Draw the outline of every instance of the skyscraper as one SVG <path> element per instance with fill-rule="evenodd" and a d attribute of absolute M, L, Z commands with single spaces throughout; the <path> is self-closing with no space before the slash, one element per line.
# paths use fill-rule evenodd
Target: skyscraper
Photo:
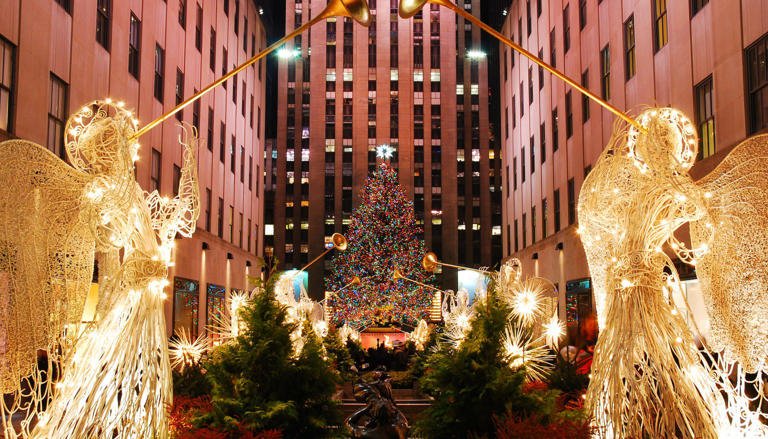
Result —
<path fill-rule="evenodd" d="M 477 266 L 494 264 L 500 255 L 500 212 L 494 216 L 491 205 L 500 195 L 496 181 L 500 159 L 491 141 L 488 117 L 488 88 L 487 59 L 480 45 L 480 31 L 446 9 L 431 5 L 408 21 L 397 16 L 398 1 L 368 1 L 374 19 L 368 29 L 348 19 L 330 19 L 288 43 L 280 52 L 277 140 L 272 156 L 274 171 L 274 211 L 267 214 L 266 252 L 271 250 L 283 268 L 300 267 L 322 252 L 333 232 L 344 232 L 366 178 L 377 162 L 376 147 L 387 145 L 395 150 L 390 161 L 398 170 L 400 181 L 412 197 L 418 219 L 423 225 L 425 242 L 443 261 Z M 324 9 L 326 0 L 287 0 L 286 5 L 286 32 L 291 31 Z M 312 297 L 323 297 L 323 268 L 320 264 L 309 271 L 309 286 Z M 442 277 L 443 286 L 456 288 L 456 271 L 446 269 Z M 480 0 L 460 2 L 465 9 L 479 16 Z"/>
<path fill-rule="evenodd" d="M 646 106 L 671 106 L 682 110 L 699 129 L 699 157 L 690 174 L 698 179 L 713 169 L 732 148 L 742 140 L 768 128 L 765 105 L 768 88 L 765 71 L 768 42 L 768 22 L 758 15 L 747 12 L 765 9 L 758 0 L 722 0 L 617 2 L 594 0 L 568 0 L 553 2 L 529 0 L 510 2 L 503 30 L 504 34 L 618 108 L 637 114 Z M 501 92 L 504 185 L 504 255 L 520 258 L 526 272 L 545 276 L 560 285 L 560 315 L 573 327 L 593 311 L 589 270 L 577 231 L 577 204 L 581 185 L 610 138 L 616 117 L 539 67 L 502 45 Z M 699 289 L 692 267 L 679 266 L 690 301 Z"/>
<path fill-rule="evenodd" d="M 256 2 L 243 0 L 195 1 L 146 0 L 141 2 L 52 0 L 35 2 L 3 1 L 0 33 L 0 140 L 16 137 L 27 139 L 48 147 L 55 154 L 64 159 L 64 129 L 69 113 L 90 101 L 110 97 L 134 111 L 141 124 L 147 123 L 267 46 Z M 199 128 L 198 151 L 201 213 L 194 238 L 178 240 L 166 311 L 168 330 L 186 328 L 194 335 L 203 332 L 217 312 L 221 312 L 227 289 L 246 289 L 246 273 L 258 274 L 257 258 L 262 248 L 263 189 L 260 176 L 264 143 L 264 64 L 251 67 L 142 137 L 136 174 L 138 182 L 146 190 L 172 196 L 176 193 L 182 162 L 177 123 L 184 120 Z"/>

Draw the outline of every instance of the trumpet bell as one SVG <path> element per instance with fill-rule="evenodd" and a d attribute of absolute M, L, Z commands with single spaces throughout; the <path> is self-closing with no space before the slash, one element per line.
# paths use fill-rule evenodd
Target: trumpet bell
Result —
<path fill-rule="evenodd" d="M 398 11 L 400 16 L 404 19 L 407 19 L 412 17 L 420 11 L 429 0 L 400 0 Z"/>
<path fill-rule="evenodd" d="M 426 253 L 422 260 L 422 265 L 423 269 L 429 272 L 434 272 L 439 264 L 437 256 L 435 253 L 430 251 Z"/>
<path fill-rule="evenodd" d="M 393 279 L 395 280 L 402 279 L 405 277 L 403 273 L 399 269 L 395 268 L 393 272 Z"/>
<path fill-rule="evenodd" d="M 332 241 L 334 248 L 341 251 L 345 251 L 347 249 L 348 243 L 348 242 L 344 235 L 343 235 L 339 233 L 334 233 L 332 236 Z"/>
<path fill-rule="evenodd" d="M 371 14 L 366 0 L 332 0 L 327 7 L 327 9 L 332 11 L 331 15 L 348 17 L 356 21 L 367 28 L 370 24 L 371 20 Z"/>
<path fill-rule="evenodd" d="M 357 276 L 355 276 L 351 279 L 350 284 L 353 285 L 361 285 L 361 281 L 359 277 Z"/>

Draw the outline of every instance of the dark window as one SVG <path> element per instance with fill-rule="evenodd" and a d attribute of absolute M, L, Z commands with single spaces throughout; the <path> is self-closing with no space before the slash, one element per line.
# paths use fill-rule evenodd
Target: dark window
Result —
<path fill-rule="evenodd" d="M 537 17 L 542 15 L 542 0 L 536 0 L 537 6 Z"/>
<path fill-rule="evenodd" d="M 210 232 L 211 228 L 211 220 L 212 198 L 212 194 L 210 189 L 206 187 L 206 197 L 205 220 L 205 230 Z"/>
<path fill-rule="evenodd" d="M 531 136 L 529 140 L 530 160 L 530 171 L 532 175 L 535 171 L 535 141 L 534 136 Z"/>
<path fill-rule="evenodd" d="M 542 224 L 542 239 L 546 238 L 547 234 L 548 216 L 548 210 L 547 199 L 545 198 L 543 199 L 542 200 L 541 206 Z"/>
<path fill-rule="evenodd" d="M 235 154 L 236 146 L 236 139 L 234 135 L 231 136 L 230 153 L 230 170 L 233 174 L 235 173 L 236 161 L 236 152 Z"/>
<path fill-rule="evenodd" d="M 247 18 L 244 17 L 244 22 L 243 29 L 244 27 L 243 38 L 243 50 L 247 55 L 247 50 L 248 30 L 248 22 Z"/>
<path fill-rule="evenodd" d="M 542 90 L 544 86 L 544 68 L 540 66 L 538 66 L 538 70 L 539 90 Z M 544 55 L 543 48 L 540 48 L 538 54 L 538 58 L 543 61 L 544 61 Z"/>
<path fill-rule="evenodd" d="M 130 18 L 129 37 L 128 69 L 130 74 L 136 78 L 139 79 L 140 61 L 140 49 L 141 27 L 141 21 L 132 13 Z"/>
<path fill-rule="evenodd" d="M 173 193 L 176 197 L 179 193 L 180 182 L 181 174 L 181 169 L 178 165 L 174 164 L 173 167 Z"/>
<path fill-rule="evenodd" d="M 692 16 L 696 14 L 705 6 L 709 3 L 709 0 L 691 0 L 691 16 Z"/>
<path fill-rule="evenodd" d="M 550 63 L 553 68 L 556 68 L 557 64 L 556 63 L 556 39 L 555 28 L 552 28 L 550 35 L 549 41 L 550 45 Z"/>
<path fill-rule="evenodd" d="M 245 117 L 246 111 L 246 85 L 245 81 L 242 82 L 241 93 L 241 114 L 244 118 Z"/>
<path fill-rule="evenodd" d="M 238 88 L 238 84 L 236 78 L 233 78 L 232 81 L 233 85 L 232 96 L 232 101 L 235 105 L 237 102 Z"/>
<path fill-rule="evenodd" d="M 750 127 L 749 134 L 753 134 L 768 127 L 768 34 L 766 34 L 746 50 L 746 68 L 748 80 L 748 112 L 750 119 L 749 123 Z"/>
<path fill-rule="evenodd" d="M 656 52 L 666 45 L 668 41 L 667 9 L 667 0 L 652 0 L 653 14 L 654 23 L 653 24 L 653 32 L 654 52 Z"/>
<path fill-rule="evenodd" d="M 505 106 L 505 138 L 509 137 L 510 126 L 509 113 L 509 108 Z"/>
<path fill-rule="evenodd" d="M 253 95 L 251 93 L 250 98 L 250 111 L 249 124 L 250 128 L 254 128 L 255 112 L 255 100 Z M 258 135 L 260 133 L 257 133 L 257 137 Z"/>
<path fill-rule="evenodd" d="M 221 75 L 224 76 L 227 74 L 228 52 L 225 46 L 224 48 L 223 46 L 222 53 Z M 221 85 L 226 89 L 227 85 L 227 82 L 225 82 Z"/>
<path fill-rule="evenodd" d="M 68 84 L 55 75 L 51 73 L 50 78 L 50 90 L 48 118 L 48 128 L 47 145 L 48 149 L 58 156 L 63 158 L 65 156 L 64 139 L 64 129 L 67 117 L 68 95 Z"/>
<path fill-rule="evenodd" d="M 536 207 L 532 205 L 531 210 L 531 242 L 532 244 L 536 242 Z"/>
<path fill-rule="evenodd" d="M 185 0 L 179 0 L 178 21 L 182 29 L 186 29 L 187 1 Z"/>
<path fill-rule="evenodd" d="M 184 89 L 184 73 L 179 69 L 177 69 L 176 81 L 175 94 L 176 105 L 179 105 L 183 101 Z M 179 110 L 175 115 L 177 120 L 182 121 L 183 119 L 183 110 Z"/>
<path fill-rule="evenodd" d="M 569 90 L 565 95 L 566 124 L 566 138 L 569 139 L 573 136 L 573 123 L 572 100 L 572 91 Z"/>
<path fill-rule="evenodd" d="M 625 78 L 628 80 L 635 76 L 636 70 L 635 43 L 635 39 L 634 18 L 632 14 L 624 24 L 625 71 Z"/>
<path fill-rule="evenodd" d="M 71 15 L 72 9 L 72 0 L 56 0 L 56 3 L 60 5 L 65 11 L 66 12 Z"/>
<path fill-rule="evenodd" d="M 576 220 L 576 206 L 575 187 L 575 183 L 573 178 L 569 179 L 567 184 L 568 208 L 568 221 L 569 225 L 574 224 Z"/>
<path fill-rule="evenodd" d="M 513 182 L 512 187 L 513 185 L 513 190 L 517 190 L 517 184 L 518 180 L 517 175 L 518 177 L 517 166 L 517 157 L 513 158 Z"/>
<path fill-rule="evenodd" d="M 111 0 L 97 0 L 97 12 L 96 35 L 96 39 L 99 44 L 106 49 L 110 50 L 111 19 Z"/>
<path fill-rule="evenodd" d="M 514 250 L 516 253 L 519 249 L 519 236 L 518 231 L 519 227 L 517 218 L 514 221 Z"/>
<path fill-rule="evenodd" d="M 552 136 L 553 152 L 557 151 L 559 147 L 559 121 L 558 112 L 557 108 L 552 110 Z"/>
<path fill-rule="evenodd" d="M 522 216 L 522 248 L 525 248 L 527 245 L 527 214 L 523 213 Z"/>
<path fill-rule="evenodd" d="M 164 54 L 164 49 L 160 45 L 156 45 L 155 55 L 154 80 L 154 96 L 158 101 L 163 102 L 164 92 L 164 69 L 165 65 Z"/>
<path fill-rule="evenodd" d="M 150 184 L 149 191 L 151 192 L 157 190 L 158 192 L 160 191 L 161 169 L 161 152 L 153 148 L 151 152 L 150 175 Z"/>
<path fill-rule="evenodd" d="M 220 122 L 220 139 L 219 158 L 221 163 L 224 163 L 225 159 L 226 137 L 226 126 L 224 122 Z"/>
<path fill-rule="evenodd" d="M 210 36 L 210 45 L 209 52 L 210 56 L 209 61 L 209 67 L 211 71 L 215 71 L 216 59 L 216 34 L 215 30 L 211 27 Z"/>
<path fill-rule="evenodd" d="M 699 133 L 699 143 L 698 158 L 701 159 L 711 156 L 715 153 L 715 121 L 713 99 L 713 83 L 711 75 L 696 86 L 694 92 L 696 108 L 696 120 Z"/>
<path fill-rule="evenodd" d="M 581 98 L 582 102 L 582 122 L 584 123 L 589 120 L 590 116 L 590 100 L 587 96 L 582 94 Z M 585 89 L 589 89 L 589 70 L 587 69 L 582 73 L 581 80 L 581 84 Z"/>
<path fill-rule="evenodd" d="M 579 0 L 579 19 L 580 29 L 583 30 L 586 25 L 587 21 L 587 1 L 585 0 Z"/>
<path fill-rule="evenodd" d="M 610 53 L 609 46 L 608 44 L 601 50 L 600 55 L 601 84 L 601 88 L 602 98 L 606 100 L 610 100 Z"/>
<path fill-rule="evenodd" d="M 16 47 L 8 41 L 0 36 L 0 130 L 7 132 L 11 132 L 14 112 L 15 79 Z"/>
<path fill-rule="evenodd" d="M 559 189 L 554 191 L 553 198 L 554 204 L 553 208 L 554 224 L 554 231 L 555 233 L 559 232 L 561 227 L 560 216 L 561 211 L 560 210 L 560 196 Z"/>
<path fill-rule="evenodd" d="M 242 184 L 244 182 L 245 168 L 245 147 L 241 145 L 240 148 L 240 180 Z"/>
<path fill-rule="evenodd" d="M 229 1 L 231 0 L 223 0 L 223 11 L 226 16 L 230 15 L 229 14 Z"/>
<path fill-rule="evenodd" d="M 530 36 L 532 31 L 532 27 L 531 10 L 530 0 L 526 0 L 526 23 L 527 35 Z"/>
<path fill-rule="evenodd" d="M 234 27 L 234 31 L 235 35 L 239 35 L 239 21 L 240 15 L 239 17 L 240 11 L 240 4 L 239 0 L 235 0 L 235 6 Z"/>
<path fill-rule="evenodd" d="M 223 198 L 219 197 L 218 201 L 218 205 L 217 230 L 217 234 L 219 238 L 223 239 L 223 235 L 224 213 L 224 202 Z"/>
<path fill-rule="evenodd" d="M 521 183 L 525 182 L 526 176 L 525 166 L 526 160 L 525 150 L 524 146 L 521 150 L 520 162 L 521 164 Z"/>
<path fill-rule="evenodd" d="M 545 124 L 543 121 L 540 125 L 540 155 L 541 163 L 543 164 L 546 160 L 546 129 Z"/>
<path fill-rule="evenodd" d="M 196 10 L 196 15 L 195 38 L 195 46 L 199 53 L 202 49 L 202 37 L 203 15 L 203 11 L 202 7 L 198 4 Z"/>
<path fill-rule="evenodd" d="M 214 127 L 214 112 L 212 107 L 208 108 L 207 143 L 207 149 L 211 152 L 213 147 Z"/>
<path fill-rule="evenodd" d="M 194 101 L 193 105 L 192 118 L 192 124 L 195 128 L 199 130 L 200 126 L 200 108 L 201 102 L 199 98 L 198 100 Z M 197 94 L 197 90 L 195 89 L 193 93 L 193 94 Z"/>
<path fill-rule="evenodd" d="M 529 105 L 533 103 L 534 92 L 533 77 L 533 68 L 531 65 L 528 70 L 528 89 Z"/>
<path fill-rule="evenodd" d="M 569 5 L 567 5 L 563 11 L 563 33 L 564 49 L 564 53 L 568 52 L 570 48 L 570 28 L 569 9 Z"/>

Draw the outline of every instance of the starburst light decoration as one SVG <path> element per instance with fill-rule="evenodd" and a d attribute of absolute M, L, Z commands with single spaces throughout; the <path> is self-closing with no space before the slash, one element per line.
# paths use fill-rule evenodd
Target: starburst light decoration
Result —
<path fill-rule="evenodd" d="M 515 370 L 524 369 L 527 381 L 542 381 L 547 373 L 551 368 L 554 359 L 554 355 L 541 338 L 533 339 L 530 333 L 520 325 L 508 324 L 502 343 L 503 350 L 505 359 L 511 368 Z"/>
<path fill-rule="evenodd" d="M 192 340 L 190 335 L 186 328 L 183 328 L 179 331 L 177 331 L 175 339 L 169 342 L 169 354 L 171 362 L 171 367 L 183 373 L 186 368 L 193 367 L 201 362 L 202 357 L 207 350 L 208 342 L 204 335 L 200 335 L 196 339 Z"/>

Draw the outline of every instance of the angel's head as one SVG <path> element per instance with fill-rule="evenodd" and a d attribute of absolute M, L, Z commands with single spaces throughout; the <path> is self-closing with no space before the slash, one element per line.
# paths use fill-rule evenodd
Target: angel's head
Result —
<path fill-rule="evenodd" d="M 132 174 L 134 161 L 138 144 L 132 137 L 136 130 L 137 122 L 132 113 L 124 108 L 124 104 L 108 101 L 95 101 L 83 107 L 67 120 L 65 143 L 67 153 L 70 161 L 75 168 L 92 175 L 124 176 Z"/>
<path fill-rule="evenodd" d="M 676 173 L 688 171 L 695 161 L 698 143 L 695 129 L 692 123 L 681 111 L 671 108 L 652 108 L 643 112 L 636 120 L 643 128 L 643 132 L 634 126 L 630 126 L 627 141 L 628 155 L 633 158 L 636 165 L 644 172 L 650 170 L 660 173 L 672 172 Z"/>

